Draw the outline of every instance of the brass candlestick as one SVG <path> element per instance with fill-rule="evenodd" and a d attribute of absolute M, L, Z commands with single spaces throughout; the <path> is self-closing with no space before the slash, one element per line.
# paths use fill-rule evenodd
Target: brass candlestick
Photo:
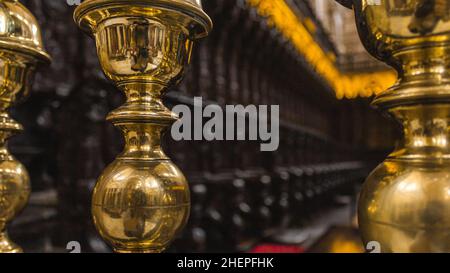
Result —
<path fill-rule="evenodd" d="M 86 0 L 75 10 L 74 19 L 83 30 L 92 34 L 95 38 L 100 62 L 107 77 L 111 80 L 125 93 L 127 100 L 125 104 L 108 115 L 108 119 L 123 132 L 125 140 L 125 149 L 104 172 L 99 179 L 94 190 L 92 202 L 92 211 L 94 223 L 101 236 L 112 246 L 115 252 L 163 252 L 188 220 L 190 206 L 190 198 L 188 186 L 184 176 L 163 152 L 160 145 L 162 132 L 176 120 L 177 116 L 166 108 L 161 101 L 161 97 L 169 85 L 178 83 L 189 60 L 194 40 L 206 36 L 213 26 L 211 20 L 203 11 L 199 0 Z"/>
<path fill-rule="evenodd" d="M 31 13 L 16 0 L 2 0 L 0 4 L 0 253 L 13 253 L 22 252 L 22 249 L 9 239 L 6 230 L 6 226 L 25 206 L 31 191 L 28 174 L 24 166 L 11 155 L 7 148 L 7 140 L 10 136 L 23 130 L 22 126 L 10 117 L 7 111 L 15 102 L 26 97 L 30 89 L 30 83 L 36 67 L 39 62 L 49 62 L 50 58 L 43 48 L 39 25 Z"/>
<path fill-rule="evenodd" d="M 367 50 L 373 55 L 391 65 L 398 71 L 399 79 L 395 85 L 375 98 L 373 104 L 391 115 L 402 125 L 404 137 L 395 150 L 369 177 L 364 185 L 359 202 L 359 224 L 363 239 L 366 244 L 372 241 L 380 243 L 382 252 L 450 252 L 450 246 L 450 81 L 450 0 L 413 0 L 403 1 L 381 0 L 341 0 L 347 7 L 353 7 L 360 36 Z"/>

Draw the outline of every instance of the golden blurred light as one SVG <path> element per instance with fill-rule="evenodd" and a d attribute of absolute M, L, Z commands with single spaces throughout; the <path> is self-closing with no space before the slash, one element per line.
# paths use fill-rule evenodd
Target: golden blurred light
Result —
<path fill-rule="evenodd" d="M 295 14 L 284 0 L 247 0 L 248 4 L 256 9 L 259 14 L 267 19 L 270 26 L 277 28 L 287 39 L 289 39 L 298 51 L 321 77 L 322 76 L 334 91 L 338 99 L 346 98 L 350 99 L 358 97 L 370 97 L 387 89 L 393 85 L 397 78 L 396 72 L 392 70 L 362 73 L 342 73 L 337 66 L 334 55 L 329 52 L 324 51 L 311 34 L 311 20 L 302 20 Z"/>

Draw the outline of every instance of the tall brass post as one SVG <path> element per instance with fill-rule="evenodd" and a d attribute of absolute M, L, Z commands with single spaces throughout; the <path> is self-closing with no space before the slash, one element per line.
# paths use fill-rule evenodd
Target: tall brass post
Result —
<path fill-rule="evenodd" d="M 170 85 L 178 83 L 189 60 L 194 40 L 206 36 L 213 26 L 211 20 L 202 10 L 200 0 L 86 0 L 75 10 L 74 19 L 80 27 L 95 38 L 98 56 L 104 72 L 125 94 L 127 99 L 125 104 L 108 115 L 108 119 L 123 132 L 125 143 L 124 151 L 106 169 L 99 179 L 94 190 L 92 201 L 92 211 L 94 223 L 101 236 L 112 246 L 115 252 L 163 252 L 177 234 L 184 226 L 188 218 L 190 207 L 190 198 L 188 186 L 184 176 L 163 152 L 160 145 L 162 132 L 178 118 L 162 104 L 161 97 Z"/>
<path fill-rule="evenodd" d="M 403 138 L 398 144 L 395 150 L 369 177 L 364 185 L 360 197 L 358 213 L 360 229 L 365 243 L 375 241 L 381 244 L 381 252 L 450 252 L 450 59 L 450 0 L 418 0 L 400 1 L 380 0 L 376 1 L 360 0 L 340 0 L 345 5 L 353 8 L 360 37 L 368 51 L 373 55 L 391 65 L 398 71 L 399 79 L 395 85 L 375 98 L 373 105 L 386 112 L 397 120 L 403 128 Z"/>
<path fill-rule="evenodd" d="M 22 249 L 10 240 L 6 231 L 6 226 L 25 206 L 31 191 L 28 173 L 23 165 L 10 154 L 7 148 L 7 138 L 23 130 L 22 126 L 10 117 L 7 111 L 15 102 L 24 98 L 29 94 L 31 80 L 38 62 L 49 62 L 50 58 L 43 48 L 39 25 L 31 13 L 16 0 L 2 0 L 0 4 L 0 253 L 13 253 L 22 252 Z"/>

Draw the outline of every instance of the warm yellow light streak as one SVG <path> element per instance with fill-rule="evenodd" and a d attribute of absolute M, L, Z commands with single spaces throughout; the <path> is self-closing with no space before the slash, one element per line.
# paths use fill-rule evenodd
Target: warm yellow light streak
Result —
<path fill-rule="evenodd" d="M 387 89 L 395 83 L 397 76 L 395 72 L 391 70 L 376 72 L 346 74 L 341 72 L 337 66 L 334 60 L 329 53 L 324 51 L 307 29 L 303 22 L 298 17 L 284 0 L 247 0 L 248 4 L 256 9 L 259 14 L 267 19 L 269 25 L 278 29 L 286 38 L 290 40 L 299 52 L 303 56 L 319 75 L 323 77 L 335 92 L 338 99 L 346 98 L 367 97 L 377 94 Z"/>

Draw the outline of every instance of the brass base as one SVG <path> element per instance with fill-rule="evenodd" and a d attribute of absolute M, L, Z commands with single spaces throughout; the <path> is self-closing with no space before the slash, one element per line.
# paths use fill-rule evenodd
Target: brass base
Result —
<path fill-rule="evenodd" d="M 0 253 L 23 253 L 23 249 L 10 240 L 10 239 L 6 231 L 2 231 L 1 233 L 0 231 Z"/>

